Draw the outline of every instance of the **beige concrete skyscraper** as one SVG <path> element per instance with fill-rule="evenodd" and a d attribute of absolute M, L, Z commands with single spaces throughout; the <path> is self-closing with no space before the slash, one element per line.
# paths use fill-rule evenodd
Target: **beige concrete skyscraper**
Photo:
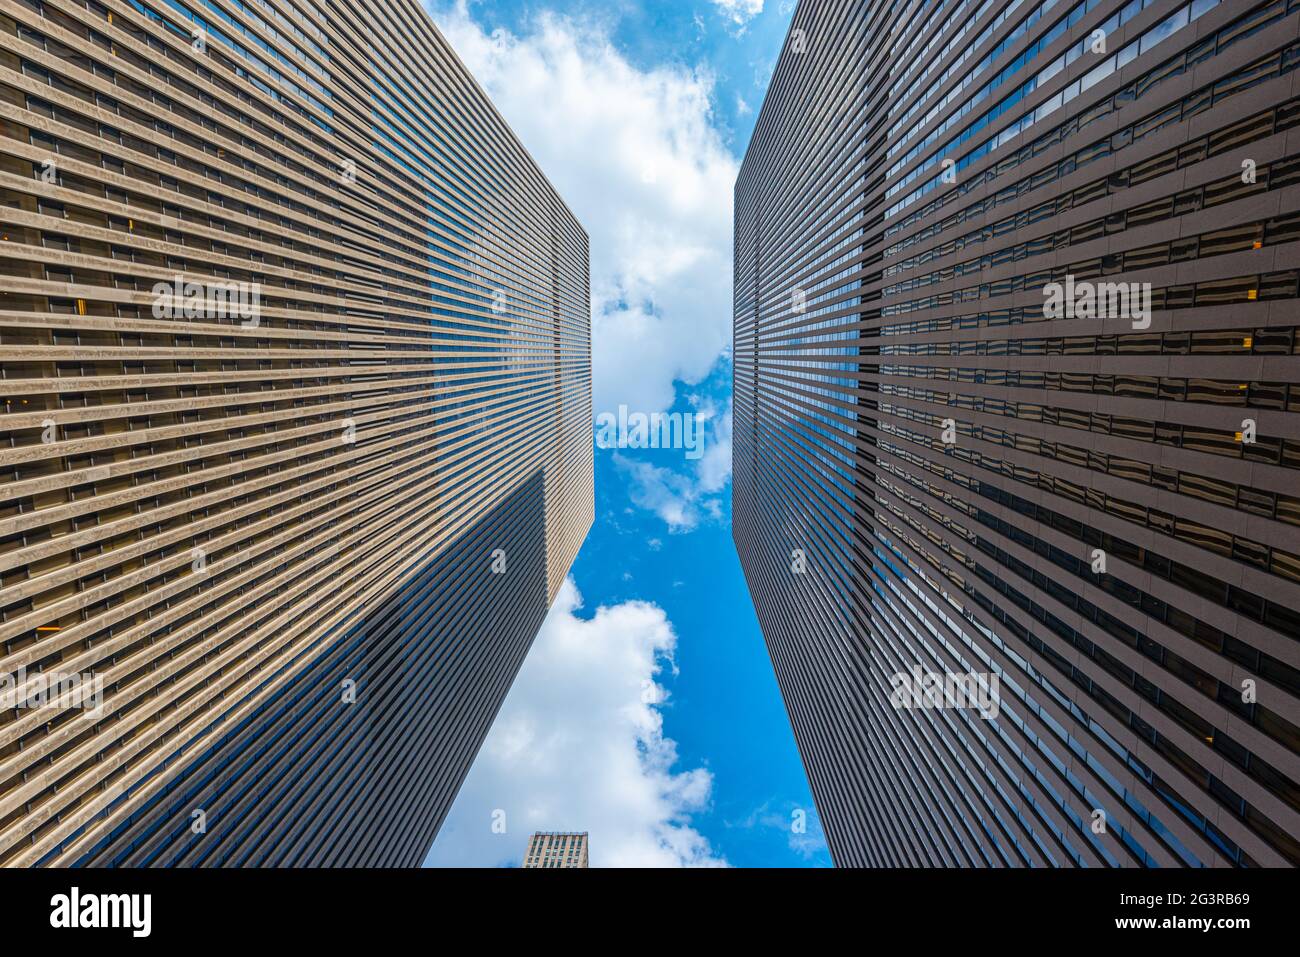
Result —
<path fill-rule="evenodd" d="M 0 864 L 416 864 L 423 858 L 593 518 L 587 235 L 414 0 L 0 0 L 0 695 Z"/>
<path fill-rule="evenodd" d="M 588 850 L 588 832 L 575 833 L 557 832 L 536 832 L 530 839 L 529 846 L 522 864 L 523 868 L 585 868 L 589 867 Z"/>

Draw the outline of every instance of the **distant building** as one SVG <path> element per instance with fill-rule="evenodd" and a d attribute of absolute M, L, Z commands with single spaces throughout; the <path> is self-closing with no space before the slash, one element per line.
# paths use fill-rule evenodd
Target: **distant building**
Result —
<path fill-rule="evenodd" d="M 588 868 L 588 833 L 538 832 L 532 835 L 522 866 L 526 868 Z"/>
<path fill-rule="evenodd" d="M 1300 116 L 1295 21 L 1261 0 L 1132 3 L 800 0 L 735 189 L 734 538 L 835 863 L 847 866 L 1300 866 L 1300 415 L 1295 117 Z"/>

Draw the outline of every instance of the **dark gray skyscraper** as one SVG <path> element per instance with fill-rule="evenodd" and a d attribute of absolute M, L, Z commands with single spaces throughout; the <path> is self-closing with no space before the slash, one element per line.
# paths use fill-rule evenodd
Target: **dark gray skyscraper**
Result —
<path fill-rule="evenodd" d="M 835 861 L 842 865 L 1300 865 L 1300 210 L 1300 1 L 1124 0 L 803 0 L 799 5 L 736 186 L 734 536 Z"/>
<path fill-rule="evenodd" d="M 536 832 L 530 837 L 529 844 L 521 866 L 526 869 L 541 868 L 585 868 L 589 867 L 588 850 L 588 836 L 586 832 Z"/>
<path fill-rule="evenodd" d="M 423 859 L 593 519 L 588 236 L 415 0 L 30 0 L 0 10 L 0 358 L 3 362 L 0 467 L 0 865 L 416 865 Z"/>

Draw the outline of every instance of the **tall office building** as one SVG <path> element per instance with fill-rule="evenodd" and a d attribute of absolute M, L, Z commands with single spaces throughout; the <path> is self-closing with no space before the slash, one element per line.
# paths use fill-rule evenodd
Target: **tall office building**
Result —
<path fill-rule="evenodd" d="M 1246 0 L 803 0 L 796 11 L 736 187 L 734 536 L 835 862 L 844 865 L 1294 865 L 1300 862 L 1300 255 L 1300 2 Z"/>
<path fill-rule="evenodd" d="M 423 859 L 593 517 L 587 236 L 415 0 L 4 0 L 0 5 L 0 379 L 0 693 L 0 865 L 415 865 Z"/>
<path fill-rule="evenodd" d="M 588 836 L 586 832 L 577 833 L 555 832 L 537 832 L 532 835 L 522 864 L 522 868 L 588 868 Z"/>

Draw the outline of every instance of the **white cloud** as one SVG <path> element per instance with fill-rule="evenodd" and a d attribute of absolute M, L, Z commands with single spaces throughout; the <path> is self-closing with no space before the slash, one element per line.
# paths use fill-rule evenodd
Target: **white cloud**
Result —
<path fill-rule="evenodd" d="M 677 770 L 676 742 L 664 735 L 662 709 L 668 694 L 658 680 L 665 670 L 676 673 L 672 658 L 678 638 L 661 607 L 637 600 L 598 609 L 590 620 L 576 615 L 582 599 L 571 579 L 566 580 L 460 792 L 427 862 L 437 867 L 519 864 L 529 836 L 535 830 L 588 831 L 592 866 L 717 866 L 726 864 L 692 823 L 692 815 L 708 806 L 714 779 L 706 768 Z M 506 813 L 506 834 L 492 833 L 492 813 L 499 808 Z"/>
<path fill-rule="evenodd" d="M 717 8 L 735 24 L 743 26 L 763 12 L 764 0 L 711 0 Z"/>
<path fill-rule="evenodd" d="M 707 421 L 712 425 L 710 440 L 705 446 L 704 453 L 698 463 L 697 478 L 701 491 L 707 493 L 721 491 L 730 479 L 732 471 L 732 446 L 733 404 L 729 397 L 725 411 L 719 415 L 715 405 L 710 401 L 704 403 L 702 409 L 708 417 Z"/>
<path fill-rule="evenodd" d="M 722 413 L 711 397 L 691 396 L 692 403 L 705 417 L 705 438 L 703 455 L 695 461 L 693 471 L 682 472 L 634 459 L 617 452 L 613 453 L 615 465 L 627 480 L 628 495 L 636 506 L 653 512 L 666 523 L 671 534 L 690 532 L 706 519 L 721 520 L 723 513 L 721 495 L 731 477 L 733 413 L 731 399 Z"/>
<path fill-rule="evenodd" d="M 643 461 L 631 459 L 615 451 L 614 462 L 621 474 L 626 477 L 629 496 L 635 505 L 653 512 L 667 524 L 670 533 L 688 532 L 697 527 L 702 518 L 701 509 L 703 496 L 697 483 L 689 476 Z"/>
<path fill-rule="evenodd" d="M 680 65 L 662 65 L 646 71 L 630 63 L 614 46 L 603 24 L 542 13 L 518 34 L 500 28 L 488 35 L 470 16 L 464 0 L 452 5 L 433 3 L 430 8 L 436 23 L 590 234 L 592 258 L 594 392 L 596 411 L 616 409 L 620 403 L 647 412 L 668 410 L 675 399 L 674 379 L 692 384 L 704 379 L 731 337 L 732 197 L 738 166 L 714 124 L 712 75 Z M 721 5 L 737 17 L 750 17 L 762 7 L 761 0 L 729 0 Z"/>

